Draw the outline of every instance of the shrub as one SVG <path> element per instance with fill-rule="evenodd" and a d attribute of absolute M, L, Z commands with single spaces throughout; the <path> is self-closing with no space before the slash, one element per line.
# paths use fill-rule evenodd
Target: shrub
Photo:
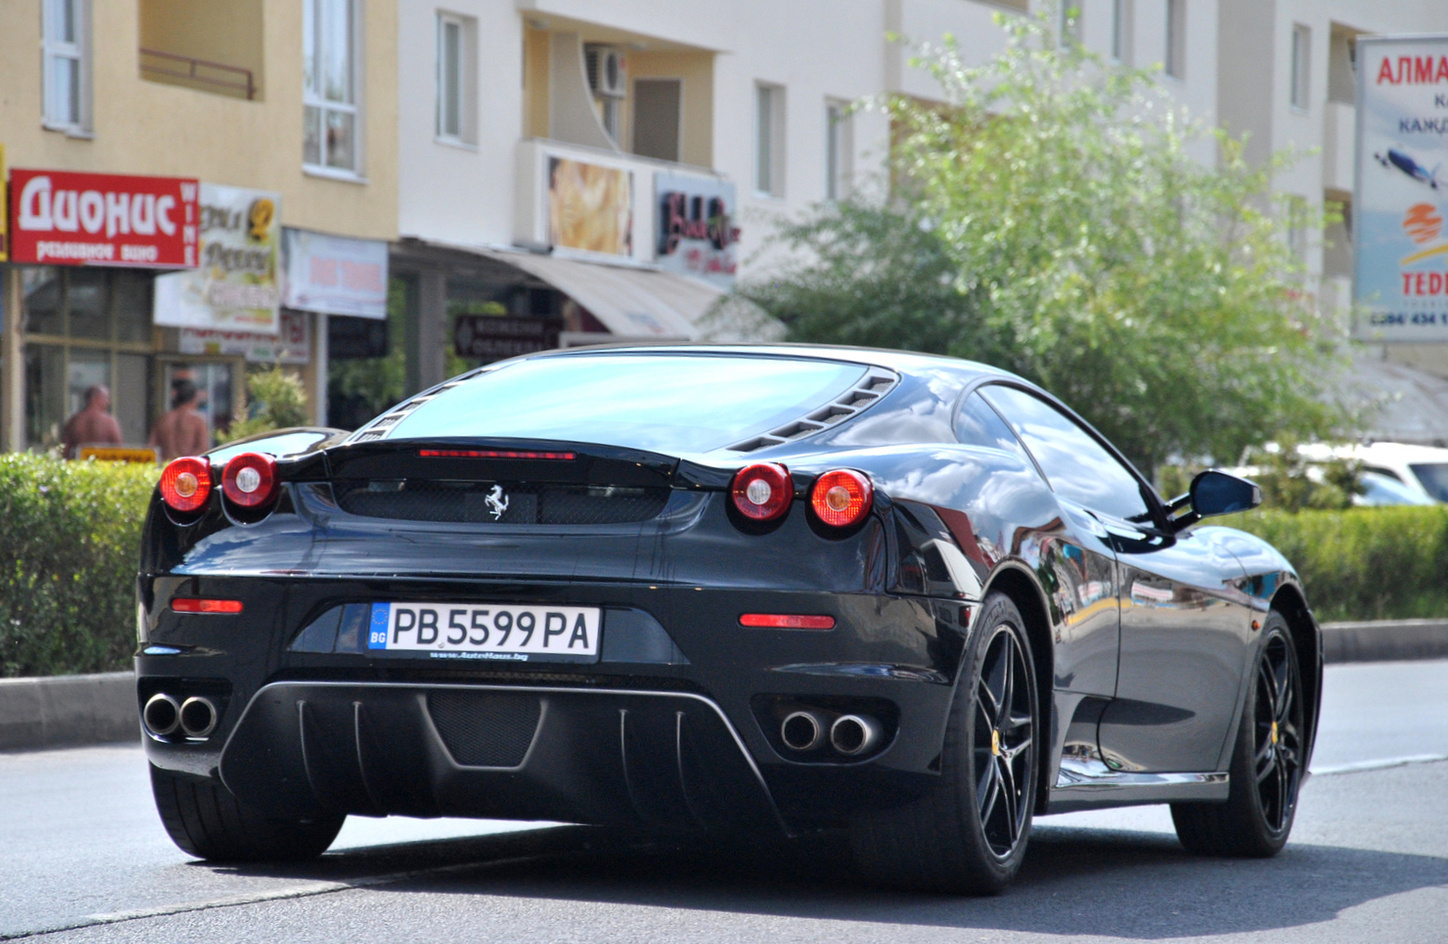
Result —
<path fill-rule="evenodd" d="M 1448 506 L 1396 506 L 1324 511 L 1305 510 L 1295 513 L 1273 510 L 1261 510 L 1227 519 L 1223 523 L 1257 534 L 1273 544 L 1295 565 L 1305 585 L 1309 602 L 1320 621 L 1448 617 L 1448 586 L 1442 577 L 1448 564 Z"/>
<path fill-rule="evenodd" d="M 306 424 L 308 420 L 306 393 L 300 380 L 284 371 L 278 364 L 271 368 L 251 373 L 247 379 L 248 401 L 248 418 L 235 420 L 228 430 L 217 438 L 223 441 L 232 441 L 272 430 Z"/>
<path fill-rule="evenodd" d="M 94 462 L 68 462 L 29 453 L 0 454 L 0 676 L 47 675 L 128 669 L 135 646 L 135 590 L 141 528 L 150 494 L 159 476 L 156 467 Z"/>

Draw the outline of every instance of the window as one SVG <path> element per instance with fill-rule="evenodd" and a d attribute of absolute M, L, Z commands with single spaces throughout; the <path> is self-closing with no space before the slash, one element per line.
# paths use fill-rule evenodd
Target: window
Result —
<path fill-rule="evenodd" d="M 1145 521 L 1150 512 L 1138 477 L 1093 436 L 1069 417 L 1038 397 L 1016 388 L 993 385 L 982 390 L 982 395 L 1006 417 L 1039 465 L 1054 491 L 1061 496 L 1090 510 L 1126 520 Z"/>
<path fill-rule="evenodd" d="M 53 129 L 84 133 L 89 127 L 90 84 L 88 45 L 89 6 L 87 0 L 44 0 L 42 20 L 43 36 L 43 111 L 45 124 Z"/>
<path fill-rule="evenodd" d="M 1310 58 L 1310 29 L 1306 26 L 1298 24 L 1293 26 L 1291 53 L 1290 99 L 1292 107 L 1305 111 L 1308 107 L 1310 89 L 1310 76 L 1309 72 Z"/>
<path fill-rule="evenodd" d="M 1164 62 L 1164 70 L 1167 75 L 1180 79 L 1184 78 L 1185 64 L 1185 0 L 1167 0 L 1166 9 L 1166 44 Z"/>
<path fill-rule="evenodd" d="M 1080 43 L 1082 38 L 1081 0 L 1061 0 L 1059 11 L 1058 38 L 1061 49 Z"/>
<path fill-rule="evenodd" d="M 305 0 L 303 22 L 304 82 L 304 164 L 312 168 L 354 174 L 360 172 L 360 127 L 357 55 L 360 45 L 358 41 L 358 0 Z"/>
<path fill-rule="evenodd" d="M 1112 0 L 1111 58 L 1116 62 L 1125 63 L 1130 62 L 1131 0 Z"/>
<path fill-rule="evenodd" d="M 848 197 L 853 173 L 853 124 L 846 104 L 838 101 L 826 103 L 826 173 L 825 196 L 827 200 L 840 200 Z"/>
<path fill-rule="evenodd" d="M 758 85 L 757 89 L 756 142 L 756 189 L 759 193 L 776 197 L 783 196 L 784 106 L 784 91 L 782 87 L 769 85 Z"/>
<path fill-rule="evenodd" d="M 956 420 L 955 431 L 960 443 L 1005 451 L 1019 457 L 1029 468 L 1033 465 L 1016 437 L 992 407 L 987 404 L 978 393 L 972 393 L 962 404 Z"/>
<path fill-rule="evenodd" d="M 676 163 L 680 158 L 682 117 L 681 113 L 682 81 L 675 78 L 641 78 L 634 81 L 633 122 L 634 154 Z"/>
<path fill-rule="evenodd" d="M 476 143 L 476 110 L 474 92 L 476 85 L 476 23 L 475 19 L 440 12 L 438 16 L 437 43 L 437 115 L 436 136 L 443 141 L 471 145 Z"/>

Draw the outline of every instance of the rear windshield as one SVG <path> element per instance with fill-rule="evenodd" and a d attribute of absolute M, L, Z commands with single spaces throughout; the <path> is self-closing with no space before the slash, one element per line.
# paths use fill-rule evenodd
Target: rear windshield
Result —
<path fill-rule="evenodd" d="M 546 439 L 602 443 L 668 453 L 699 453 L 726 447 L 786 424 L 841 396 L 865 376 L 865 366 L 801 358 L 699 354 L 619 354 L 549 356 L 521 361 L 478 376 L 428 400 L 395 425 L 387 438 L 484 437 Z"/>

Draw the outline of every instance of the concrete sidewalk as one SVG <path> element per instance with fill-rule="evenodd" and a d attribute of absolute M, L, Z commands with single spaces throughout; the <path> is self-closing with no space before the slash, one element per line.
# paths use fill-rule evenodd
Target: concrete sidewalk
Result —
<path fill-rule="evenodd" d="M 140 738 L 138 711 L 133 672 L 39 678 L 0 679 L 0 751 L 28 750 L 132 740 Z M 1326 662 L 1331 663 L 1439 659 L 1448 658 L 1448 620 L 1411 620 L 1403 621 L 1331 623 L 1323 626 Z"/>

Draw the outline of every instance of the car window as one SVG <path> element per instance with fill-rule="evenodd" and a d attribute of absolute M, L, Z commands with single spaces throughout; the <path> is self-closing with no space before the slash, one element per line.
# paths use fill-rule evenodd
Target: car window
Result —
<path fill-rule="evenodd" d="M 1006 451 L 1018 456 L 1030 466 L 1030 460 L 1016 436 L 991 406 L 984 401 L 979 394 L 972 392 L 963 402 L 956 420 L 955 429 L 956 435 L 961 443 Z"/>
<path fill-rule="evenodd" d="M 785 425 L 839 398 L 865 376 L 867 368 L 858 364 L 804 358 L 699 354 L 602 353 L 546 356 L 518 361 L 468 379 L 424 402 L 392 427 L 387 438 L 494 437 L 592 442 L 670 453 L 703 452 L 726 447 Z"/>
<path fill-rule="evenodd" d="M 1410 463 L 1409 468 L 1425 489 L 1432 497 L 1441 502 L 1448 501 L 1448 463 Z"/>
<path fill-rule="evenodd" d="M 983 395 L 1010 423 L 1041 467 L 1052 487 L 1057 493 L 1089 509 L 1127 520 L 1141 520 L 1150 513 L 1137 477 L 1079 424 L 1040 398 L 1015 388 L 993 385 L 982 389 Z"/>

